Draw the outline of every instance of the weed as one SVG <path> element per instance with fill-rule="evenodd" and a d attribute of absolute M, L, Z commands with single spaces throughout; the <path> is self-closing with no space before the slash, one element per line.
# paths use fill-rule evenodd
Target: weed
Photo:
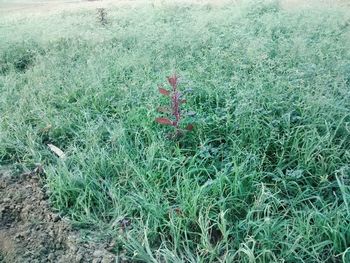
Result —
<path fill-rule="evenodd" d="M 179 78 L 176 73 L 172 76 L 168 77 L 168 81 L 172 89 L 171 91 L 167 90 L 162 87 L 158 88 L 160 94 L 164 95 L 170 98 L 171 102 L 171 108 L 165 107 L 158 107 L 158 111 L 162 113 L 167 113 L 172 115 L 173 119 L 171 120 L 167 118 L 161 117 L 155 119 L 155 121 L 161 124 L 165 125 L 169 125 L 175 128 L 175 133 L 169 135 L 168 137 L 173 138 L 177 138 L 182 135 L 185 130 L 190 131 L 193 129 L 193 124 L 188 124 L 185 129 L 180 129 L 180 124 L 182 120 L 183 115 L 184 115 L 180 108 L 181 108 L 181 104 L 186 103 L 186 99 L 184 97 L 184 93 L 182 93 L 178 90 Z M 191 115 L 195 114 L 191 112 L 186 115 Z"/>
<path fill-rule="evenodd" d="M 31 66 L 32 66 L 35 60 L 36 56 L 43 53 L 42 49 L 36 42 L 32 41 L 22 41 L 24 42 L 14 43 L 5 50 L 0 57 L 0 74 L 5 74 L 12 69 L 18 72 L 24 72 Z"/>
<path fill-rule="evenodd" d="M 107 17 L 107 12 L 105 8 L 99 8 L 97 9 L 98 19 L 99 23 L 103 26 L 107 25 L 108 24 Z"/>

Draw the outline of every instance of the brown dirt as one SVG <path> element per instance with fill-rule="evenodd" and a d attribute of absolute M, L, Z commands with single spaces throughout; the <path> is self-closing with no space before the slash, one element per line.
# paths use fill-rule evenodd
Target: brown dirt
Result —
<path fill-rule="evenodd" d="M 79 262 L 108 263 L 115 262 L 116 259 L 114 255 L 108 251 L 108 245 L 89 243 L 82 243 L 77 232 L 73 230 L 69 223 L 58 215 L 52 212 L 40 183 L 39 176 L 40 169 L 36 169 L 35 172 L 24 174 L 20 176 L 11 175 L 9 171 L 0 171 L 0 262 L 6 262 L 10 263 L 17 262 L 48 262 L 69 263 Z"/>

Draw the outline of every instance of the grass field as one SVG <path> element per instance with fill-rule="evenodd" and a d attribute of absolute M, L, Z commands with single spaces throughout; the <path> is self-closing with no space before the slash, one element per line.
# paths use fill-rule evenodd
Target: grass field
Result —
<path fill-rule="evenodd" d="M 350 9 L 334 6 L 325 8 L 321 6 L 285 9 L 278 2 L 256 1 L 227 5 L 157 5 L 145 4 L 131 8 L 123 6 L 106 9 L 108 25 L 103 26 L 98 22 L 96 10 L 65 12 L 48 16 L 1 16 L 0 24 L 0 164 L 15 169 L 32 169 L 37 162 L 44 165 L 52 205 L 81 229 L 94 232 L 93 238 L 99 240 L 116 240 L 115 253 L 136 262 L 350 262 Z M 184 107 L 198 113 L 194 118 L 195 129 L 177 141 L 167 139 L 166 134 L 170 129 L 154 122 L 157 107 L 167 100 L 157 92 L 157 85 L 175 71 L 182 77 L 180 89 L 193 88 Z M 47 146 L 48 142 L 65 151 L 66 159 L 58 159 Z"/>

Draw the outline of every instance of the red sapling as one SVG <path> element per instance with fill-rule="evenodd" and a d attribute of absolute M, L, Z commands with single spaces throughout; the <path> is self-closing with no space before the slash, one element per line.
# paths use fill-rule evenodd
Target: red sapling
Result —
<path fill-rule="evenodd" d="M 171 116 L 170 118 L 162 117 L 156 118 L 155 121 L 159 123 L 164 125 L 168 125 L 174 127 L 175 133 L 170 136 L 176 138 L 183 134 L 184 131 L 190 131 L 193 129 L 193 125 L 189 124 L 182 130 L 180 126 L 183 115 L 181 109 L 181 105 L 187 101 L 183 98 L 183 94 L 178 89 L 179 80 L 178 76 L 175 74 L 167 78 L 170 85 L 172 89 L 171 91 L 167 90 L 160 86 L 158 87 L 159 93 L 168 97 L 171 99 L 171 103 L 170 107 L 158 107 L 158 112 L 164 113 Z M 192 113 L 187 115 L 194 115 Z"/>

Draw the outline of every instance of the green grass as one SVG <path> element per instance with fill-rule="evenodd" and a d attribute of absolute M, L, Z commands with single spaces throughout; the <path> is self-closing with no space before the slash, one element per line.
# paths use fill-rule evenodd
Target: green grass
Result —
<path fill-rule="evenodd" d="M 258 3 L 218 7 L 205 6 L 117 8 L 107 10 L 108 26 L 104 27 L 98 24 L 95 10 L 49 16 L 14 18 L 8 16 L 0 18 L 0 165 L 16 164 L 30 169 L 36 163 L 44 163 L 53 206 L 68 217 L 79 227 L 99 233 L 95 238 L 116 240 L 115 252 L 135 262 L 350 262 L 350 51 L 349 10 L 340 7 L 285 10 L 277 3 Z M 154 122 L 156 107 L 167 101 L 157 93 L 157 85 L 175 70 L 183 77 L 182 88 L 191 87 L 194 91 L 186 106 L 197 112 L 196 129 L 177 142 L 164 138 L 169 129 Z M 60 160 L 47 148 L 47 142 L 56 145 L 66 153 L 67 160 Z M 124 219 L 131 221 L 124 232 L 119 222 Z"/>

